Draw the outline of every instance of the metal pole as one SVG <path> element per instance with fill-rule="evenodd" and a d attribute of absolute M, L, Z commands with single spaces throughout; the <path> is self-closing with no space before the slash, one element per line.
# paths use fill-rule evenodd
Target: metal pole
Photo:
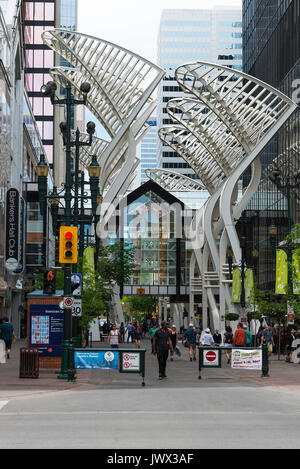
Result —
<path fill-rule="evenodd" d="M 66 166 L 65 189 L 65 220 L 66 226 L 70 226 L 71 222 L 71 200 L 72 196 L 71 191 L 71 114 L 73 102 L 71 92 L 71 86 L 68 82 L 66 89 L 66 122 L 67 126 L 66 133 Z M 72 309 L 65 307 L 64 312 L 63 339 L 62 346 L 62 352 L 61 371 L 57 378 L 62 379 L 68 379 L 68 370 L 70 369 L 69 358 L 69 350 L 72 331 Z M 71 288 L 71 264 L 64 264 L 64 297 L 71 296 L 72 291 Z"/>

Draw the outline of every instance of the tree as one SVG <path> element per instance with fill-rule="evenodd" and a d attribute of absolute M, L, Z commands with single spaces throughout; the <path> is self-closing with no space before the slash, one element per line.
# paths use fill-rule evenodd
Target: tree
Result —
<path fill-rule="evenodd" d="M 98 269 L 102 279 L 108 283 L 116 282 L 119 286 L 129 282 L 134 266 L 134 260 L 135 248 L 130 243 L 122 242 L 116 242 L 107 246 L 101 245 L 99 249 L 98 265 Z"/>
<path fill-rule="evenodd" d="M 145 319 L 144 318 L 145 314 L 151 314 L 154 310 L 155 312 L 155 298 L 151 296 L 130 296 L 128 297 L 124 297 L 123 300 L 127 303 L 128 303 L 130 311 L 136 315 L 139 316 L 139 320 Z"/>

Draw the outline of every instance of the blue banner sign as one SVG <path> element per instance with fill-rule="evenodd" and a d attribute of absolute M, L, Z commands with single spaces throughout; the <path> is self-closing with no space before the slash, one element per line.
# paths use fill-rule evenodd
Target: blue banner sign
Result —
<path fill-rule="evenodd" d="M 110 350 L 104 350 L 102 351 L 75 351 L 74 355 L 75 365 L 75 369 L 96 369 L 115 370 L 119 370 L 119 356 L 118 352 Z"/>

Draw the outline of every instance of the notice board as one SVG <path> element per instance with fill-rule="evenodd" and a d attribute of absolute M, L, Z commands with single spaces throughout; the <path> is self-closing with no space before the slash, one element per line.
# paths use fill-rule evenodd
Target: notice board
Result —
<path fill-rule="evenodd" d="M 40 355 L 51 356 L 60 356 L 62 352 L 63 328 L 63 311 L 58 305 L 52 304 L 30 304 L 30 347 L 39 349 Z"/>

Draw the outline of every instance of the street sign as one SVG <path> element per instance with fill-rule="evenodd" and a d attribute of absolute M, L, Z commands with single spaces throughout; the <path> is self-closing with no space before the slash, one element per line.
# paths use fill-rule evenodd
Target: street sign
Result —
<path fill-rule="evenodd" d="M 72 317 L 82 317 L 82 300 L 80 299 L 74 299 L 74 303 L 72 309 Z"/>
<path fill-rule="evenodd" d="M 20 240 L 20 201 L 19 190 L 12 188 L 7 190 L 6 194 L 5 221 L 5 231 L 6 235 L 5 242 L 5 266 L 8 271 L 13 271 L 19 268 L 20 252 L 19 246 Z"/>
<path fill-rule="evenodd" d="M 71 274 L 71 283 L 72 295 L 75 296 L 81 296 L 82 290 L 82 275 L 77 273 L 73 273 L 75 274 Z"/>
<path fill-rule="evenodd" d="M 221 351 L 217 348 L 199 347 L 199 366 L 202 368 L 217 368 L 221 367 Z"/>
<path fill-rule="evenodd" d="M 72 297 L 65 297 L 63 301 L 63 304 L 64 308 L 73 308 L 74 302 L 74 298 Z"/>

